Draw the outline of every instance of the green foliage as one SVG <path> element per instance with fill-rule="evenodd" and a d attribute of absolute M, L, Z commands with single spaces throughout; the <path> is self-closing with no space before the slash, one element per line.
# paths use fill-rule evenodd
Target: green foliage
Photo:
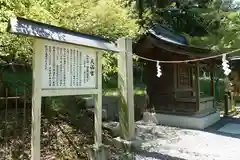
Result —
<path fill-rule="evenodd" d="M 0 63 L 11 63 L 11 62 L 23 64 L 31 64 L 32 52 L 32 45 L 33 39 L 21 36 L 12 35 L 6 32 L 7 24 L 10 17 L 19 16 L 30 19 L 35 20 L 54 25 L 82 32 L 102 36 L 114 40 L 120 37 L 134 37 L 138 31 L 138 26 L 135 19 L 133 18 L 135 13 L 131 6 L 126 6 L 125 1 L 119 0 L 47 0 L 41 0 L 37 1 L 33 0 L 20 0 L 16 1 L 6 0 L 0 0 Z M 108 80 L 108 77 L 116 72 L 116 62 L 115 55 L 111 54 L 105 54 L 103 60 L 104 68 L 103 72 L 104 80 Z"/>
<path fill-rule="evenodd" d="M 215 98 L 217 102 L 223 102 L 224 99 L 223 95 L 224 97 L 224 82 L 221 80 L 215 80 Z M 200 91 L 203 95 L 201 96 L 211 96 L 210 89 L 211 82 L 210 79 L 201 79 L 200 82 Z"/>
<path fill-rule="evenodd" d="M 19 70 L 14 71 L 8 67 L 1 72 L 2 76 L 2 82 L 9 90 L 9 95 L 16 95 L 16 91 L 17 93 L 17 95 L 24 95 L 24 92 L 26 92 L 26 97 L 27 95 L 28 99 L 31 99 L 31 95 L 32 91 L 31 87 L 32 85 L 32 73 L 28 71 L 22 71 L 24 70 L 19 71 Z"/>
<path fill-rule="evenodd" d="M 215 29 L 213 33 L 207 36 L 197 37 L 188 37 L 190 41 L 191 44 L 194 45 L 201 47 L 215 48 L 216 49 L 223 51 L 228 48 L 229 50 L 230 48 L 234 49 L 238 48 L 240 41 L 239 42 L 240 36 L 240 21 L 239 23 L 240 14 L 237 12 L 227 12 L 220 11 L 218 14 L 219 25 L 218 29 Z M 214 14 L 215 16 L 217 12 L 210 14 L 206 15 L 210 17 L 208 18 L 212 18 Z"/>
<path fill-rule="evenodd" d="M 217 49 L 222 51 L 226 48 L 236 48 L 239 46 L 240 32 L 240 17 L 239 13 L 232 10 L 222 10 L 219 0 L 179 0 L 176 4 L 169 0 L 154 0 L 150 1 L 144 0 L 87 0 L 41 0 L 37 1 L 33 0 L 0 0 L 0 63 L 10 63 L 31 64 L 32 52 L 32 45 L 33 39 L 21 36 L 12 35 L 6 32 L 7 24 L 10 17 L 19 16 L 31 19 L 86 33 L 98 35 L 114 40 L 120 37 L 136 37 L 139 33 L 139 24 L 145 29 L 154 22 L 157 22 L 165 24 L 177 32 L 185 34 L 191 45 Z M 115 88 L 117 83 L 117 67 L 116 54 L 112 54 L 106 53 L 103 58 L 103 73 L 104 87 Z M 224 4 L 225 8 L 231 3 Z"/>
<path fill-rule="evenodd" d="M 217 50 L 221 50 L 223 53 L 226 49 L 233 48 L 237 48 L 239 45 L 239 33 L 240 29 L 239 20 L 239 12 L 237 12 L 240 6 L 238 2 L 233 1 L 211 0 L 178 0 L 173 3 L 167 0 L 161 1 L 156 0 L 156 1 L 137 0 L 137 8 L 141 21 L 140 25 L 145 28 L 155 22 L 165 24 L 177 32 L 182 33 L 187 37 L 191 45 L 204 48 L 209 48 Z"/>

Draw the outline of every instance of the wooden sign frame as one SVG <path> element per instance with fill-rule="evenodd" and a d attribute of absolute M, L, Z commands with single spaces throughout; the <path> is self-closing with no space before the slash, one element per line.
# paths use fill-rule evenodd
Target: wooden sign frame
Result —
<path fill-rule="evenodd" d="M 101 61 L 102 53 L 95 49 L 89 48 L 96 53 L 97 60 L 96 58 L 96 88 L 85 88 L 67 89 L 63 88 L 45 89 L 42 88 L 42 75 L 43 77 L 42 71 L 44 67 L 43 63 L 44 54 L 44 50 L 45 44 L 53 44 L 51 41 L 39 39 L 36 39 L 34 43 L 33 66 L 33 84 L 32 107 L 32 135 L 31 142 L 32 146 L 31 151 L 32 159 L 36 160 L 40 159 L 40 137 L 41 129 L 40 131 L 41 125 L 41 111 L 42 97 L 60 96 L 79 95 L 92 95 L 95 99 L 95 146 L 101 146 L 102 142 L 102 66 Z M 78 47 L 71 44 L 63 44 L 58 42 L 54 42 L 55 45 L 63 45 L 66 47 Z"/>
<path fill-rule="evenodd" d="M 18 17 L 16 18 L 11 18 L 8 24 L 8 32 L 19 35 L 31 36 L 35 38 L 33 49 L 33 84 L 32 107 L 32 116 L 31 159 L 34 160 L 40 160 L 40 145 L 41 123 L 41 111 L 42 97 L 57 96 L 64 96 L 68 95 L 72 96 L 77 95 L 93 95 L 95 102 L 95 110 L 94 114 L 95 118 L 94 122 L 95 124 L 95 130 L 94 141 L 95 139 L 94 149 L 97 153 L 97 159 L 104 160 L 103 156 L 98 154 L 102 148 L 102 66 L 101 62 L 103 51 L 107 51 L 120 53 L 118 61 L 120 69 L 119 74 L 119 84 L 121 95 L 123 95 L 123 99 L 127 105 L 127 113 L 124 113 L 124 117 L 128 117 L 127 120 L 121 121 L 119 122 L 126 125 L 126 133 L 124 133 L 126 139 L 130 140 L 134 138 L 135 131 L 134 120 L 134 103 L 132 59 L 132 43 L 131 39 L 122 38 L 118 40 L 118 46 L 106 39 L 101 37 L 86 34 L 38 22 Z M 91 87 L 69 88 L 65 87 L 59 88 L 42 88 L 43 76 L 43 72 L 44 65 L 43 61 L 44 47 L 48 43 L 78 48 L 84 48 L 96 52 L 96 66 L 97 70 L 96 81 L 96 87 Z"/>
<path fill-rule="evenodd" d="M 19 17 L 11 18 L 9 21 L 7 30 L 11 33 L 19 35 L 23 35 L 33 37 L 35 38 L 33 49 L 33 84 L 32 107 L 32 112 L 31 153 L 31 160 L 40 160 L 40 145 L 41 123 L 41 111 L 42 97 L 56 96 L 77 95 L 93 95 L 95 102 L 95 133 L 94 137 L 95 141 L 95 149 L 98 150 L 101 148 L 102 144 L 102 69 L 101 58 L 104 51 L 119 52 L 119 49 L 110 41 L 104 38 L 92 35 L 82 33 L 51 25 Z M 44 45 L 49 43 L 78 48 L 84 48 L 96 52 L 97 60 L 96 69 L 97 67 L 96 83 L 95 87 L 69 88 L 42 88 L 42 75 L 42 71 L 44 66 L 42 62 L 43 62 L 43 54 Z"/>

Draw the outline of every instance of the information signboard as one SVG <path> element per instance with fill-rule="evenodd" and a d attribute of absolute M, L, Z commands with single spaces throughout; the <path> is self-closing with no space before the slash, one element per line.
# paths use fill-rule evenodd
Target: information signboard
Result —
<path fill-rule="evenodd" d="M 48 43 L 43 46 L 44 47 L 42 59 L 42 73 L 42 89 L 55 89 L 88 88 L 96 88 L 97 83 L 97 79 L 96 73 L 97 69 L 97 65 L 96 59 L 97 61 L 96 51 L 90 48 L 78 47 L 71 47 L 67 44 L 66 46 L 62 45 Z"/>
<path fill-rule="evenodd" d="M 95 143 L 94 154 L 99 159 L 106 159 L 103 151 L 102 142 L 102 67 L 101 58 L 104 51 L 108 51 L 119 52 L 119 48 L 115 46 L 112 42 L 104 38 L 73 31 L 67 29 L 18 17 L 16 18 L 11 18 L 9 22 L 8 29 L 9 33 L 34 37 L 33 50 L 33 75 L 32 106 L 31 155 L 31 160 L 40 160 L 41 154 L 40 144 L 41 134 L 41 115 L 42 97 L 65 96 L 88 95 L 93 96 L 95 102 L 94 121 L 95 125 L 94 134 Z"/>

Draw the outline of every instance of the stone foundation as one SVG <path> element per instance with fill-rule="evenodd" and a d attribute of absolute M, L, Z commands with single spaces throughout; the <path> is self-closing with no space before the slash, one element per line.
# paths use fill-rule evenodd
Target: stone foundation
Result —
<path fill-rule="evenodd" d="M 220 114 L 219 112 L 215 112 L 211 114 L 202 117 L 184 116 L 180 116 L 167 114 L 155 113 L 151 113 L 145 112 L 143 115 L 143 121 L 147 122 L 149 121 L 159 124 L 177 127 L 187 128 L 192 129 L 204 129 L 220 120 Z"/>

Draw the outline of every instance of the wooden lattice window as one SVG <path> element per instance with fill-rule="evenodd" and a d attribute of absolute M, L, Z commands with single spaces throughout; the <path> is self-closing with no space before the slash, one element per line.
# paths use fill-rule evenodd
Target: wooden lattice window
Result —
<path fill-rule="evenodd" d="M 190 66 L 186 65 L 178 65 L 177 68 L 177 86 L 178 88 L 189 87 L 191 86 L 191 70 Z"/>

